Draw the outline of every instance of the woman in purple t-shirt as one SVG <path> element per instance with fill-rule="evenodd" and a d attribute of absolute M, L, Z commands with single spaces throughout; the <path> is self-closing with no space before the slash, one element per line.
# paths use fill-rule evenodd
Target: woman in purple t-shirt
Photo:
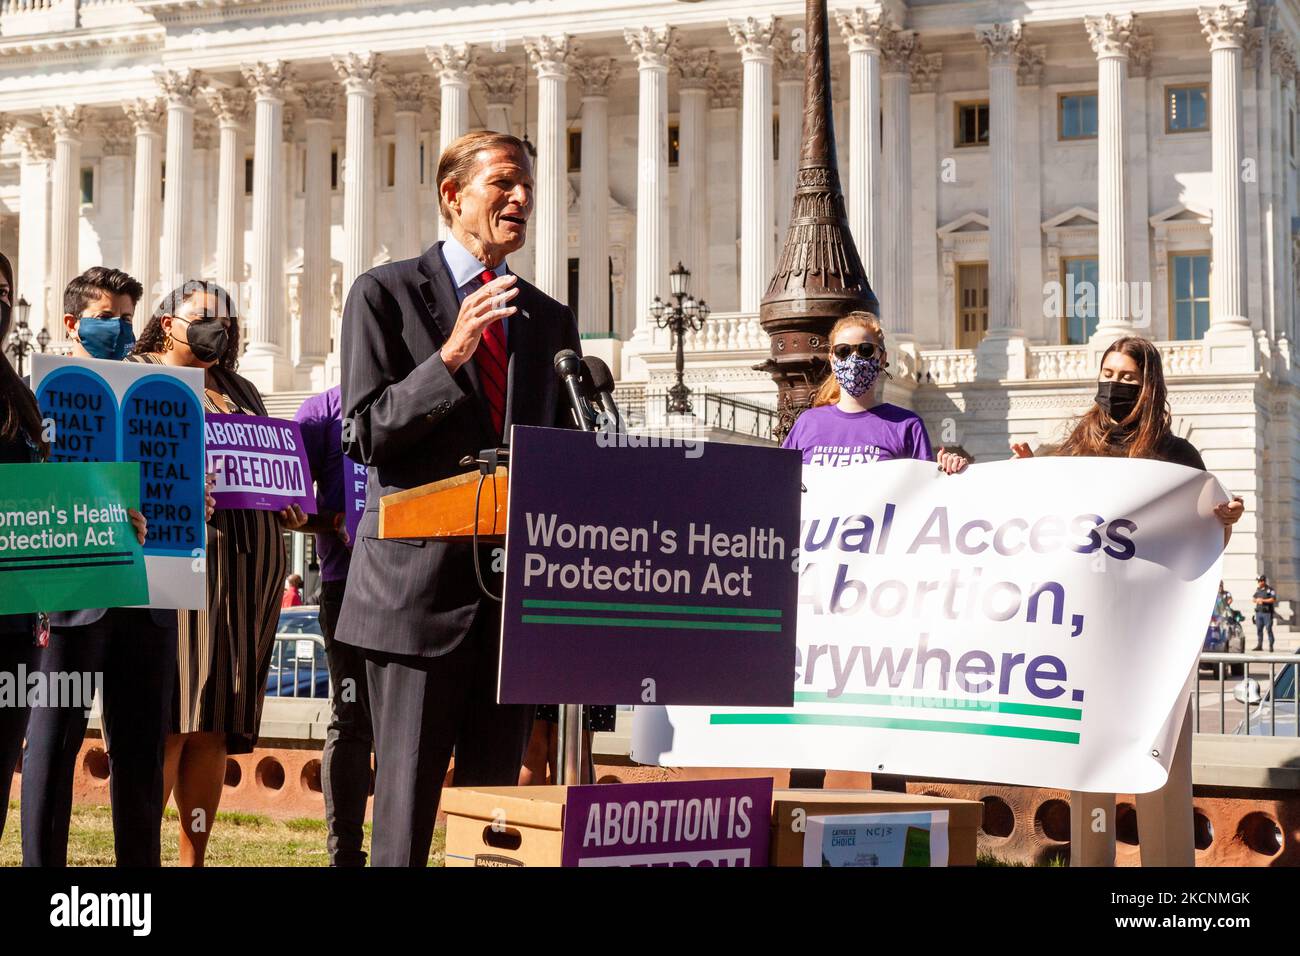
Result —
<path fill-rule="evenodd" d="M 895 459 L 936 460 L 922 419 L 910 410 L 875 400 L 877 379 L 887 365 L 883 331 L 877 318 L 869 312 L 851 312 L 837 321 L 830 334 L 831 373 L 816 392 L 812 407 L 800 415 L 782 445 L 802 452 L 804 465 L 843 466 Z M 962 471 L 969 462 L 961 455 L 940 448 L 937 459 L 940 468 L 950 475 Z"/>

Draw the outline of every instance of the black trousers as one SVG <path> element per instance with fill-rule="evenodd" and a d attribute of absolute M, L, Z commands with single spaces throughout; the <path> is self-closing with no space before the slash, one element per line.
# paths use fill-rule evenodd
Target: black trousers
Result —
<path fill-rule="evenodd" d="M 375 741 L 376 779 L 372 840 L 372 866 L 423 866 L 427 863 L 442 786 L 454 748 L 456 761 L 456 786 L 499 786 L 516 784 L 534 713 L 532 705 L 496 705 L 499 608 L 482 608 L 468 635 L 455 650 L 437 659 L 364 650 Z"/>
<path fill-rule="evenodd" d="M 157 624 L 147 609 L 115 608 L 91 625 L 53 629 L 48 646 L 39 653 L 39 669 L 48 675 L 90 672 L 102 674 L 102 719 L 109 766 L 116 863 L 120 866 L 159 866 L 163 792 L 163 757 L 177 670 L 177 627 Z M 88 707 L 34 707 L 29 720 L 22 778 L 21 817 L 24 866 L 66 866 L 73 786 L 77 757 L 85 736 Z"/>
<path fill-rule="evenodd" d="M 26 675 L 31 673 L 35 667 L 36 651 L 33 634 L 24 631 L 0 633 L 0 680 L 11 681 L 15 696 L 13 701 L 0 701 L 0 839 L 4 832 L 13 775 L 21 751 L 28 720 Z"/>
<path fill-rule="evenodd" d="M 345 591 L 345 581 L 324 581 L 321 586 L 320 617 L 332 687 L 331 718 L 322 755 L 322 778 L 328 834 L 327 846 L 332 866 L 365 866 L 366 856 L 362 849 L 365 812 L 369 795 L 372 737 L 365 659 L 360 648 L 335 641 L 334 634 Z"/>

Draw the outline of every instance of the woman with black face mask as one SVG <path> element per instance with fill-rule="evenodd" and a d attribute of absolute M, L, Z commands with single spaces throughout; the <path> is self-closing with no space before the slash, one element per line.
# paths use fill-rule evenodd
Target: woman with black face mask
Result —
<path fill-rule="evenodd" d="M 1201 455 L 1190 442 L 1173 434 L 1160 353 L 1153 343 L 1141 337 L 1131 336 L 1118 339 L 1103 354 L 1095 404 L 1077 421 L 1055 455 L 1142 458 L 1159 460 L 1206 471 Z M 1195 866 L 1191 770 L 1192 715 L 1189 703 L 1165 787 L 1136 797 L 1142 865 Z M 1071 796 L 1071 853 L 1073 865 L 1114 865 L 1116 795 L 1075 792 Z M 1225 546 L 1243 510 L 1242 498 L 1236 497 L 1214 510 L 1223 525 Z M 1026 443 L 1012 443 L 1013 457 L 1026 458 L 1033 454 Z"/>
<path fill-rule="evenodd" d="M 244 509 L 218 509 L 207 525 L 207 609 L 179 612 L 177 707 L 165 757 L 165 800 L 175 793 L 180 819 L 180 864 L 201 867 L 222 791 L 227 755 L 251 753 L 256 744 L 287 564 L 281 530 L 293 530 L 306 524 L 306 516 L 297 505 L 276 512 Z M 239 351 L 239 320 L 229 293 L 214 283 L 190 280 L 161 300 L 128 360 L 205 369 L 204 413 L 267 416 L 262 398 L 255 385 L 236 373 Z"/>
<path fill-rule="evenodd" d="M 0 464 L 27 464 L 43 460 L 48 454 L 48 447 L 42 436 L 41 416 L 33 396 L 9 362 L 3 347 L 12 327 L 12 268 L 8 258 L 0 254 Z M 0 674 L 7 674 L 15 687 L 26 687 L 25 679 L 20 678 L 19 671 L 35 672 L 37 614 L 0 616 Z M 13 774 L 21 748 L 28 717 L 25 695 L 21 695 L 20 706 L 0 706 L 0 836 L 3 835 Z"/>

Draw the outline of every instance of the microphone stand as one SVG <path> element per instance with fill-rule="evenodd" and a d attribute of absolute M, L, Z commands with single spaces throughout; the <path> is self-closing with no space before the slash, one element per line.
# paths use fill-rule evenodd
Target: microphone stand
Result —
<path fill-rule="evenodd" d="M 559 755 L 557 770 L 557 783 L 564 786 L 580 785 L 581 781 L 581 770 L 584 760 L 583 707 L 579 704 L 558 704 L 557 709 L 557 739 Z M 573 371 L 562 370 L 558 355 L 556 365 L 557 373 L 565 383 L 573 412 L 580 429 L 584 432 L 594 431 L 586 396 L 582 395 L 575 382 L 580 379 L 575 355 Z"/>

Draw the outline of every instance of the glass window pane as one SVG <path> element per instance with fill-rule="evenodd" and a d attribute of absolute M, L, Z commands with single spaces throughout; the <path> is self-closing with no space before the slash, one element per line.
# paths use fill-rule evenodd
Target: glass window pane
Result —
<path fill-rule="evenodd" d="M 1081 135 L 1096 136 L 1098 131 L 1097 104 L 1097 95 L 1088 95 L 1082 98 L 1082 109 L 1083 113 Z"/>
<path fill-rule="evenodd" d="M 1208 100 L 1206 88 L 1203 87 L 1188 91 L 1189 107 L 1189 128 L 1204 128 L 1208 125 L 1207 120 L 1207 112 Z"/>
<path fill-rule="evenodd" d="M 1193 272 L 1193 281 L 1192 294 L 1198 298 L 1208 297 L 1209 293 L 1209 256 L 1199 255 L 1201 256 L 1188 257 L 1191 261 Z"/>
<path fill-rule="evenodd" d="M 1178 301 L 1175 307 L 1175 337 L 1180 340 L 1191 338 L 1191 304 L 1186 301 Z"/>
<path fill-rule="evenodd" d="M 1197 301 L 1195 304 L 1195 332 L 1194 337 L 1198 339 L 1203 337 L 1208 329 L 1209 325 L 1209 311 L 1210 307 L 1208 301 Z"/>

